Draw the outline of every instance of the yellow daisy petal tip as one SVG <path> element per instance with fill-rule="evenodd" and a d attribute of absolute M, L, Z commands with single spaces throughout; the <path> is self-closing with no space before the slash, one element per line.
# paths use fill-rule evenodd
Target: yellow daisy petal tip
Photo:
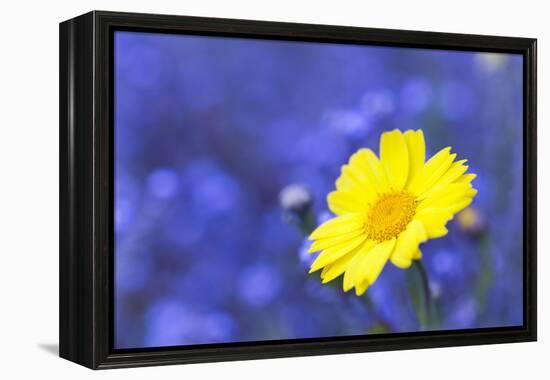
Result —
<path fill-rule="evenodd" d="M 417 135 L 418 137 L 422 137 L 423 140 L 424 136 L 424 135 L 422 130 L 420 129 L 412 130 L 414 129 L 408 129 L 403 132 L 403 135 Z"/>
<path fill-rule="evenodd" d="M 322 265 L 318 265 L 318 263 L 316 266 L 315 261 L 310 268 L 309 272 L 310 274 L 315 272 L 323 268 L 323 266 Z"/>
<path fill-rule="evenodd" d="M 393 265 L 401 269 L 407 269 L 411 267 L 412 263 L 412 261 L 410 260 L 404 260 L 393 257 L 390 259 Z"/>
<path fill-rule="evenodd" d="M 308 274 L 311 274 L 319 270 L 320 269 L 321 269 L 320 267 L 318 268 L 311 267 L 308 272 Z"/>
<path fill-rule="evenodd" d="M 393 134 L 397 134 L 401 135 L 402 133 L 402 131 L 397 128 L 392 129 L 394 130 L 387 131 L 382 133 L 382 136 Z"/>
<path fill-rule="evenodd" d="M 354 285 L 352 284 L 348 284 L 344 283 L 343 286 L 344 293 L 345 292 L 349 292 L 352 288 L 353 290 Z"/>
<path fill-rule="evenodd" d="M 309 253 L 313 253 L 321 251 L 320 250 L 315 248 L 315 246 L 314 248 L 313 246 L 309 248 L 307 252 Z"/>
<path fill-rule="evenodd" d="M 430 236 L 431 239 L 439 238 L 447 235 L 448 233 L 448 229 L 445 227 L 442 228 L 438 230 L 435 230 Z"/>
<path fill-rule="evenodd" d="M 369 285 L 365 286 L 367 287 L 361 288 L 357 288 L 356 286 L 356 290 L 355 292 L 356 296 L 361 296 L 366 292 L 369 287 Z"/>

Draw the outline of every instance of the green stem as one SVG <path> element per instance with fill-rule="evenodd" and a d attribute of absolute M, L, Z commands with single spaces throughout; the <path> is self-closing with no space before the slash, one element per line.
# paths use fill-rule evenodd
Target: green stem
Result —
<path fill-rule="evenodd" d="M 494 276 L 491 265 L 491 243 L 488 234 L 485 232 L 479 236 L 479 254 L 481 262 L 481 270 L 475 286 L 475 296 L 478 307 L 478 319 L 482 316 L 485 311 L 487 300 L 489 290 L 493 281 L 493 276 Z"/>
<path fill-rule="evenodd" d="M 300 227 L 302 231 L 302 232 L 305 236 L 309 236 L 313 231 L 315 228 L 315 215 L 311 207 L 308 207 L 300 216 Z"/>
<path fill-rule="evenodd" d="M 426 311 L 426 317 L 428 326 L 432 325 L 431 324 L 432 308 L 432 301 L 431 292 L 429 286 L 429 282 L 427 273 L 423 265 L 419 259 L 418 261 L 414 260 L 414 266 L 420 275 L 423 289 L 425 309 Z"/>

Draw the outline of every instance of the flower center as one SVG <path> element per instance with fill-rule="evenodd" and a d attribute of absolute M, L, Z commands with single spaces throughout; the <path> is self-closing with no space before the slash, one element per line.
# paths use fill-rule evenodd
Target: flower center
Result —
<path fill-rule="evenodd" d="M 399 235 L 404 230 L 415 214 L 417 203 L 414 197 L 407 192 L 402 191 L 400 192 L 382 194 L 371 207 L 367 214 L 367 218 L 365 226 L 368 238 L 373 240 L 380 241 L 389 240 Z"/>

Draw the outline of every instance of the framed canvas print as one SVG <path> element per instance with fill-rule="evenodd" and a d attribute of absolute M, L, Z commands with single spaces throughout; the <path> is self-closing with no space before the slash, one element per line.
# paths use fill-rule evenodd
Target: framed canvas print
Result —
<path fill-rule="evenodd" d="M 536 41 L 532 39 L 94 11 L 60 24 L 60 356 L 91 368 L 106 368 L 528 341 L 536 340 Z"/>

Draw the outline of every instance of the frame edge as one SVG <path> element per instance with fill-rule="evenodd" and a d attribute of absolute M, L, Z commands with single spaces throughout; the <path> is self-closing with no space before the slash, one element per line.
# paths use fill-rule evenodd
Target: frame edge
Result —
<path fill-rule="evenodd" d="M 94 181 L 92 169 L 93 165 L 92 145 L 93 137 L 93 120 L 90 116 L 94 107 L 93 77 L 92 66 L 95 45 L 93 35 L 93 13 L 90 12 L 59 24 L 59 212 L 59 356 L 66 359 L 90 368 L 94 368 L 93 346 L 95 345 L 93 320 L 94 308 L 92 284 L 94 280 L 92 239 L 93 233 L 92 227 L 93 215 L 91 211 L 93 201 L 92 187 Z"/>

